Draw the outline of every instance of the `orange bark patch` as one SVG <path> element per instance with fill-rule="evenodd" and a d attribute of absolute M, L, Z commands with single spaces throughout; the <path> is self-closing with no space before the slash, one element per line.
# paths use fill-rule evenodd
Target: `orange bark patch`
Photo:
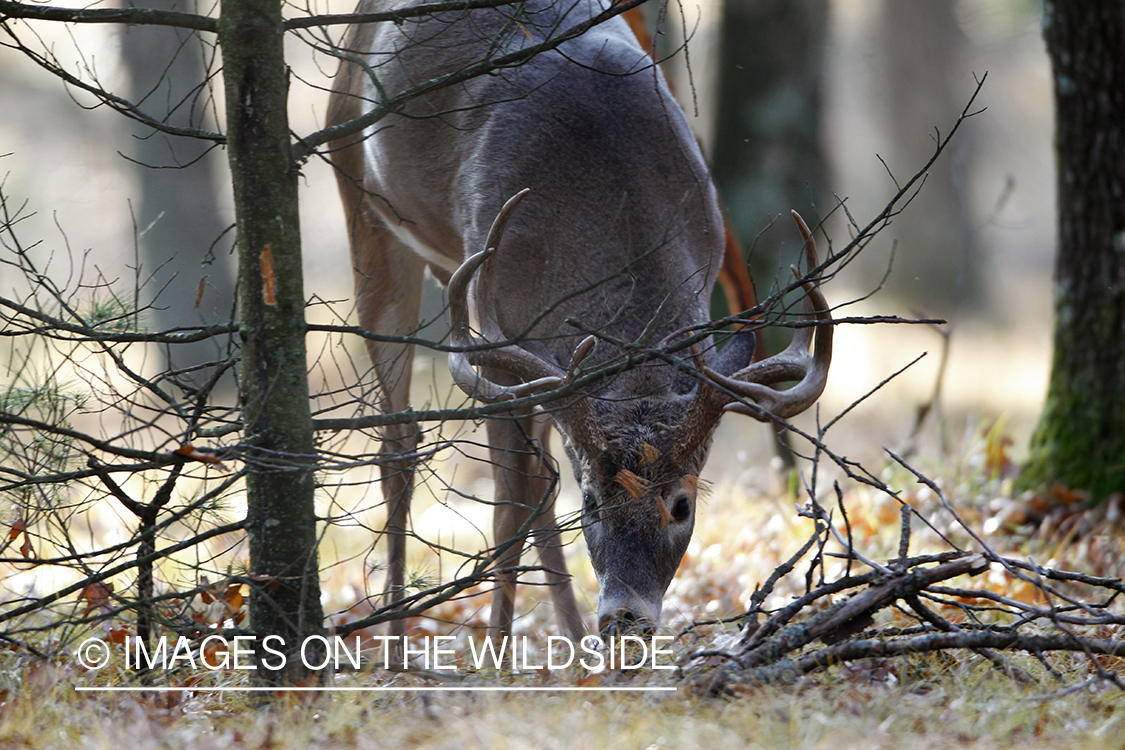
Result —
<path fill-rule="evenodd" d="M 277 306 L 277 282 L 276 275 L 274 271 L 272 252 L 268 242 L 260 254 L 260 264 L 263 286 L 262 291 L 264 304 L 271 306 Z"/>

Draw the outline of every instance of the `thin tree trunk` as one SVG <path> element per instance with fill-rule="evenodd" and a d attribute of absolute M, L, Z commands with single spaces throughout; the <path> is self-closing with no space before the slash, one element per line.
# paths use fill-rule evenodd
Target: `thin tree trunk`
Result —
<path fill-rule="evenodd" d="M 247 513 L 251 574 L 257 579 L 251 589 L 251 627 L 259 637 L 258 677 L 268 681 L 299 682 L 308 676 L 300 657 L 303 639 L 324 629 L 318 581 L 317 522 L 314 505 L 313 444 L 306 369 L 304 306 L 296 170 L 292 160 L 287 115 L 288 71 L 284 58 L 280 0 L 223 0 L 219 31 L 226 91 L 228 150 L 234 188 L 240 264 L 239 298 L 244 441 L 252 447 L 246 461 L 252 469 L 247 481 Z M 260 649 L 266 634 L 281 636 L 271 646 L 288 657 L 284 668 L 279 658 Z"/>
<path fill-rule="evenodd" d="M 1056 130 L 1059 243 L 1056 267 L 1056 311 L 1054 357 L 1047 401 L 1036 432 L 1023 480 L 1028 486 L 1058 483 L 1074 490 L 1089 490 L 1096 501 L 1111 493 L 1125 491 L 1125 0 L 1090 0 L 1086 2 L 1045 2 L 1044 32 L 1053 67 L 1056 101 Z"/>

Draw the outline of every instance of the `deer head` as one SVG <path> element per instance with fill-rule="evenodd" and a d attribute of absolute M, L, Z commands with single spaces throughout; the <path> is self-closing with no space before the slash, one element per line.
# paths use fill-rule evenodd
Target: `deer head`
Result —
<path fill-rule="evenodd" d="M 482 335 L 474 335 L 468 324 L 470 305 L 475 306 L 473 278 L 500 244 L 506 222 L 526 190 L 509 199 L 493 223 L 484 250 L 463 262 L 448 286 L 455 344 L 466 349 L 450 356 L 450 368 L 460 388 L 483 401 L 499 401 L 559 388 L 564 395 L 547 406 L 560 431 L 583 497 L 582 528 L 599 585 L 598 626 L 603 633 L 652 627 L 660 618 L 663 598 L 692 537 L 702 470 L 721 414 L 732 410 L 765 421 L 787 419 L 809 408 L 823 392 L 831 359 L 832 329 L 828 304 L 814 281 L 804 281 L 803 321 L 784 353 L 753 363 L 754 331 L 739 332 L 716 357 L 704 356 L 697 345 L 681 364 L 693 366 L 688 374 L 664 362 L 653 362 L 609 376 L 588 391 L 568 391 L 598 342 L 594 336 L 586 337 L 576 348 L 566 369 L 514 342 L 505 343 L 493 309 L 476 308 Z M 804 239 L 807 266 L 811 271 L 819 265 L 814 238 L 796 211 L 792 214 Z M 501 385 L 483 376 L 475 367 L 502 371 L 520 382 L 516 385 Z M 774 389 L 774 384 L 799 381 L 787 390 Z"/>

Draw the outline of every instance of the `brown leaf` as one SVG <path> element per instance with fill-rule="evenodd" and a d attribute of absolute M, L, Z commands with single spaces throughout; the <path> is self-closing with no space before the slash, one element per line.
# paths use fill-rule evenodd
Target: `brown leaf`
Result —
<path fill-rule="evenodd" d="M 14 540 L 22 533 L 26 532 L 28 525 L 26 519 L 21 518 L 13 522 L 9 534 L 9 541 Z"/>
<path fill-rule="evenodd" d="M 985 466 L 990 476 L 995 477 L 1000 476 L 1011 467 L 1012 463 L 1008 455 L 1008 448 L 1014 443 L 1010 438 L 1002 436 L 993 438 L 991 433 L 986 445 L 986 461 Z"/>
<path fill-rule="evenodd" d="M 223 594 L 223 599 L 231 615 L 235 615 L 244 606 L 244 598 L 241 591 L 242 583 L 233 583 L 228 586 Z"/>
<path fill-rule="evenodd" d="M 1065 505 L 1074 505 L 1086 502 L 1090 497 L 1089 493 L 1079 490 L 1073 490 L 1061 484 L 1056 484 L 1051 487 L 1049 491 L 1053 499 Z"/>
<path fill-rule="evenodd" d="M 85 599 L 87 604 L 84 614 L 88 613 L 95 608 L 104 607 L 108 607 L 111 593 L 114 591 L 114 585 L 110 582 L 96 581 L 85 586 L 78 596 L 80 600 Z"/>
<path fill-rule="evenodd" d="M 601 686 L 603 682 L 603 678 L 601 674 L 596 672 L 591 672 L 577 679 L 577 686 L 582 687 L 596 687 Z"/>
<path fill-rule="evenodd" d="M 209 275 L 204 275 L 200 280 L 197 286 L 194 297 L 193 310 L 198 310 L 200 306 L 206 289 L 206 285 L 209 279 Z"/>
<path fill-rule="evenodd" d="M 222 664 L 224 660 L 230 660 L 229 651 L 225 642 L 218 639 L 211 639 L 206 643 L 200 656 L 207 664 L 216 667 Z"/>
<path fill-rule="evenodd" d="M 629 495 L 634 499 L 640 499 L 649 483 L 645 480 L 633 472 L 628 470 L 621 470 L 615 478 L 615 481 L 624 488 Z"/>
<path fill-rule="evenodd" d="M 22 518 L 13 522 L 9 534 L 9 541 L 15 540 L 22 533 L 25 539 L 19 549 L 20 552 L 25 559 L 33 559 L 37 557 L 31 544 L 30 537 L 28 530 L 28 522 Z"/>
<path fill-rule="evenodd" d="M 215 454 L 207 450 L 198 449 L 189 443 L 183 445 L 171 453 L 198 461 L 212 464 L 221 471 L 226 471 L 227 467 L 223 463 Z"/>

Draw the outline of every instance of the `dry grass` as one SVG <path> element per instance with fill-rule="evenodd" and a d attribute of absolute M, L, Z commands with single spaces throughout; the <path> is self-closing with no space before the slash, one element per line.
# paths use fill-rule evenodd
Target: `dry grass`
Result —
<path fill-rule="evenodd" d="M 75 691 L 75 686 L 121 684 L 125 671 L 84 672 L 69 656 L 48 664 L 21 652 L 0 651 L 0 747 L 53 748 L 347 748 L 356 747 L 497 748 L 554 747 L 677 748 L 757 747 L 770 748 L 1125 748 L 1125 708 L 1120 691 L 1101 682 L 1070 692 L 1093 673 L 1093 664 L 1081 653 L 1056 662 L 1062 680 L 1052 677 L 1028 654 L 1013 655 L 1014 663 L 1041 678 L 1037 685 L 1020 686 L 974 654 L 963 652 L 840 665 L 787 686 L 735 686 L 726 698 L 705 697 L 690 674 L 641 671 L 595 675 L 565 671 L 527 675 L 487 673 L 469 675 L 469 684 L 528 686 L 678 685 L 676 693 L 353 693 L 291 694 L 274 699 L 247 693 L 94 694 Z M 716 482 L 694 542 L 668 598 L 670 633 L 693 621 L 735 615 L 744 610 L 753 588 L 808 537 L 812 522 L 796 518 L 785 491 L 749 498 L 760 491 L 734 477 Z M 964 516 L 993 532 L 989 540 L 1004 550 L 1034 554 L 1037 560 L 1098 575 L 1120 576 L 1120 536 L 1112 513 L 1070 510 L 1042 519 L 1039 497 L 1012 498 L 1007 475 L 1011 468 L 1002 434 L 981 430 L 957 458 L 935 467 L 940 484 Z M 872 558 L 895 556 L 899 513 L 894 502 L 869 490 L 853 490 L 844 497 L 858 546 Z M 889 467 L 884 476 L 944 532 L 955 532 L 928 492 Z M 435 685 L 419 676 L 367 670 L 337 675 L 337 687 Z M 481 600 L 450 604 L 437 618 L 481 622 L 487 604 Z M 698 640 L 677 642 L 677 655 L 714 643 L 735 628 L 718 624 L 698 628 Z M 531 607 L 521 626 L 526 633 L 551 633 L 550 607 Z M 782 582 L 768 606 L 775 606 L 805 587 L 805 568 L 798 568 Z M 203 684 L 233 687 L 245 683 L 245 671 L 208 673 Z M 933 531 L 916 534 L 912 554 L 940 548 Z M 988 586 L 1018 597 L 1013 583 L 998 575 Z M 579 586 L 589 595 L 595 588 L 577 558 Z M 436 630 L 434 623 L 419 622 L 419 632 Z M 1121 668 L 1115 659 L 1102 666 Z"/>
<path fill-rule="evenodd" d="M 1052 696 L 1048 691 L 1018 691 L 1010 681 L 977 661 L 912 660 L 908 676 L 841 671 L 786 689 L 762 687 L 728 699 L 701 698 L 686 691 L 657 697 L 644 694 L 321 694 L 310 700 L 248 701 L 244 695 L 179 695 L 150 699 L 114 696 L 87 697 L 73 692 L 75 673 L 30 675 L 23 689 L 6 699 L 0 724 L 0 746 L 39 748 L 248 748 L 380 748 L 416 747 L 457 749 L 614 747 L 619 748 L 915 748 L 965 747 L 1120 748 L 1124 731 L 1120 694 L 1094 691 Z M 379 677 L 364 674 L 357 682 L 377 682 Z"/>

